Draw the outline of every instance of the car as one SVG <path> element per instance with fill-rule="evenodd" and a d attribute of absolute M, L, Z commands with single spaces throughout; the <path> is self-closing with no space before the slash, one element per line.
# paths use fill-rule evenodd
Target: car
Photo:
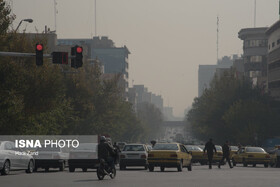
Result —
<path fill-rule="evenodd" d="M 116 143 L 120 150 L 123 150 L 124 146 L 128 143 L 124 142 L 118 142 Z"/>
<path fill-rule="evenodd" d="M 186 147 L 188 151 L 192 153 L 192 162 L 195 163 L 201 163 L 199 164 L 203 165 L 207 164 L 207 158 L 205 154 L 204 156 L 203 148 L 202 150 L 199 146 L 193 145 L 185 145 L 185 147 Z"/>
<path fill-rule="evenodd" d="M 257 164 L 262 164 L 265 166 L 263 167 L 268 167 L 268 165 L 271 161 L 271 157 L 270 156 L 263 148 L 259 147 L 251 147 L 247 146 L 249 147 L 243 147 L 238 150 L 237 153 L 234 154 L 232 158 L 233 166 L 240 163 L 245 167 L 249 166 L 248 165 L 248 164 L 252 164 L 254 168 L 256 165 Z"/>
<path fill-rule="evenodd" d="M 160 167 L 160 170 L 163 172 L 166 168 L 170 168 L 175 167 L 180 172 L 182 171 L 183 167 L 187 167 L 190 172 L 192 169 L 192 156 L 191 154 L 186 148 L 183 144 L 177 143 L 157 143 L 149 153 L 148 156 L 148 164 L 149 170 L 150 172 L 154 171 L 154 167 Z"/>
<path fill-rule="evenodd" d="M 216 161 L 216 163 L 221 161 L 221 160 L 223 156 L 222 146 L 218 145 L 215 145 L 215 146 L 217 153 L 214 153 L 213 158 L 213 162 L 215 163 Z"/>
<path fill-rule="evenodd" d="M 28 173 L 32 173 L 34 169 L 35 163 L 35 162 L 32 156 L 28 153 L 23 151 L 19 148 L 16 148 L 14 142 L 8 141 L 0 141 L 0 171 L 2 175 L 7 175 L 13 170 L 25 170 L 27 174 Z"/>
<path fill-rule="evenodd" d="M 142 166 L 146 169 L 148 168 L 148 164 L 147 160 L 148 154 L 148 149 L 145 144 L 129 144 L 125 145 L 120 155 L 120 160 L 119 167 L 120 165 L 120 170 L 122 170 L 126 169 L 127 166 Z"/>
<path fill-rule="evenodd" d="M 80 145 L 76 148 L 71 150 L 69 154 L 69 162 L 68 160 L 69 166 L 69 172 L 74 172 L 76 168 L 82 168 L 83 172 L 85 172 L 89 169 L 97 169 L 99 165 L 97 149 L 98 145 L 97 143 L 80 143 Z"/>
<path fill-rule="evenodd" d="M 274 149 L 268 151 L 269 154 L 271 158 L 270 165 L 272 167 L 280 167 L 280 145 L 275 145 Z"/>
<path fill-rule="evenodd" d="M 239 150 L 238 146 L 230 146 L 230 154 L 229 158 L 232 159 L 232 156 Z"/>
<path fill-rule="evenodd" d="M 49 168 L 59 168 L 59 171 L 64 171 L 65 168 L 68 164 L 69 155 L 68 151 L 63 149 L 58 146 L 59 147 L 52 147 L 49 145 L 44 146 L 40 147 L 36 150 L 38 153 L 39 154 L 34 156 L 35 162 L 35 171 L 39 170 L 37 169 L 39 168 L 43 168 L 47 173 L 49 170 Z"/>

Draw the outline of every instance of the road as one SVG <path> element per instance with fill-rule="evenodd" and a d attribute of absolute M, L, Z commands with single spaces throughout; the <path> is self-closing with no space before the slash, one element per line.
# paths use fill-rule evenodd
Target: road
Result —
<path fill-rule="evenodd" d="M 280 168 L 265 168 L 261 165 L 254 168 L 250 167 L 245 168 L 241 166 L 231 169 L 227 166 L 223 166 L 220 170 L 215 165 L 211 171 L 205 166 L 193 166 L 193 171 L 188 171 L 184 168 L 183 172 L 179 172 L 175 169 L 167 168 L 165 172 L 160 172 L 158 167 L 155 169 L 155 173 L 140 169 L 132 169 L 128 168 L 128 170 L 122 171 L 117 170 L 117 177 L 112 180 L 107 177 L 102 181 L 98 181 L 95 170 L 86 172 L 78 171 L 74 173 L 69 173 L 68 171 L 60 172 L 53 170 L 49 172 L 40 171 L 32 174 L 26 174 L 21 171 L 12 172 L 9 176 L 0 176 L 0 187 L 4 186 L 31 187 L 35 186 L 46 187 L 61 187 L 65 186 L 69 187 L 84 186 L 107 186 L 122 187 L 127 186 L 131 187 L 135 186 L 139 187 L 158 186 L 164 187 L 165 186 L 171 187 L 184 186 L 193 186 L 198 187 L 203 186 L 212 187 L 236 186 L 240 187 L 249 186 L 256 187 L 260 186 L 264 187 L 273 186 L 280 186 Z"/>

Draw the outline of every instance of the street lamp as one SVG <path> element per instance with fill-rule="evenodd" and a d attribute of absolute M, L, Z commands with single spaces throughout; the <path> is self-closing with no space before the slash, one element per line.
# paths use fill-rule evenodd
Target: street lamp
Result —
<path fill-rule="evenodd" d="M 22 23 L 23 21 L 31 23 L 33 22 L 33 19 L 22 19 L 18 25 L 15 31 L 16 32 Z"/>

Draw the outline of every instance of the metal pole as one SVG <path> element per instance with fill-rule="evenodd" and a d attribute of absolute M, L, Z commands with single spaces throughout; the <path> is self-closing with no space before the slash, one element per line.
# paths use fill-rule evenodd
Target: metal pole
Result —
<path fill-rule="evenodd" d="M 16 33 L 18 29 L 22 23 L 23 20 L 21 20 L 15 31 Z"/>
<path fill-rule="evenodd" d="M 254 13 L 254 27 L 256 27 L 256 0 L 255 0 L 255 4 Z"/>
<path fill-rule="evenodd" d="M 97 5 L 96 0 L 95 1 L 95 36 L 97 36 L 97 6 L 96 8 Z"/>
<path fill-rule="evenodd" d="M 7 56 L 22 57 L 33 57 L 37 55 L 34 53 L 28 53 L 12 52 L 1 52 L 0 50 L 0 56 Z M 48 58 L 52 58 L 52 55 L 50 54 L 44 54 L 43 57 Z M 72 56 L 71 57 L 72 59 Z"/>

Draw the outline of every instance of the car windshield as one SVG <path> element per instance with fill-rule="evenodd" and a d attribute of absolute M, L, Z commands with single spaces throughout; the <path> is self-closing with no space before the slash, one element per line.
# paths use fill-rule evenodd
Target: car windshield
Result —
<path fill-rule="evenodd" d="M 87 150 L 96 151 L 97 144 L 95 143 L 83 143 L 79 144 L 79 146 L 74 150 Z"/>
<path fill-rule="evenodd" d="M 247 147 L 246 150 L 246 152 L 254 152 L 261 153 L 265 153 L 264 149 L 263 149 L 259 147 Z"/>
<path fill-rule="evenodd" d="M 198 145 L 198 148 L 199 146 L 202 150 L 206 147 L 203 145 Z"/>
<path fill-rule="evenodd" d="M 196 146 L 187 145 L 186 147 L 188 151 L 203 151 L 200 147 Z"/>
<path fill-rule="evenodd" d="M 238 147 L 236 146 L 230 146 L 231 150 L 234 151 L 238 151 Z"/>
<path fill-rule="evenodd" d="M 144 151 L 145 150 L 143 146 L 144 145 L 126 145 L 123 150 L 124 151 Z"/>
<path fill-rule="evenodd" d="M 156 144 L 153 148 L 153 150 L 178 150 L 178 148 L 177 144 Z"/>
<path fill-rule="evenodd" d="M 45 148 L 44 144 L 42 147 L 37 149 L 37 151 L 41 152 L 39 151 L 43 152 L 41 151 L 52 152 L 60 152 L 60 147 L 56 147 L 46 146 Z"/>
<path fill-rule="evenodd" d="M 215 146 L 216 150 L 218 151 L 222 151 L 222 147 L 220 146 Z"/>

